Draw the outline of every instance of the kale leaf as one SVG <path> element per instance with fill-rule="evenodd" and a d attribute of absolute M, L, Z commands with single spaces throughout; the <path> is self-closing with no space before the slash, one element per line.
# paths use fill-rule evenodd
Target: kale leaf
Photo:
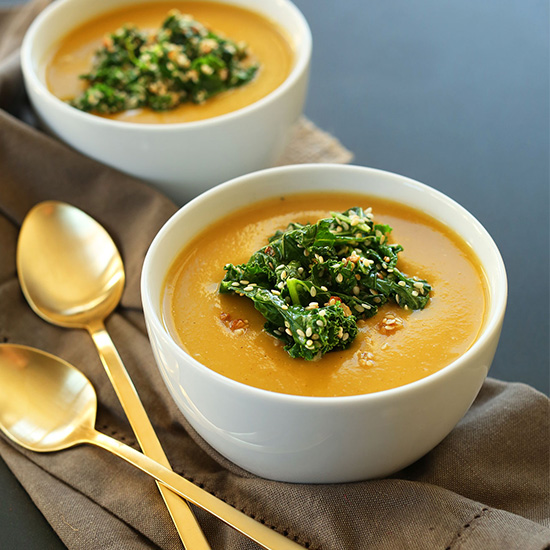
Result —
<path fill-rule="evenodd" d="M 143 107 L 148 107 L 157 111 L 169 110 L 185 102 L 202 103 L 215 94 L 246 84 L 254 78 L 259 68 L 257 64 L 247 63 L 248 52 L 245 44 L 237 43 L 216 34 L 189 16 L 183 15 L 176 10 L 171 10 L 157 33 L 153 37 L 133 26 L 126 25 L 105 37 L 103 46 L 96 54 L 93 69 L 80 77 L 89 84 L 82 94 L 70 101 L 71 105 L 81 110 L 102 114 L 108 114 Z"/>
<path fill-rule="evenodd" d="M 253 300 L 255 308 L 266 318 L 265 330 L 285 343 L 285 348 L 291 356 L 313 360 L 332 350 L 346 349 L 357 334 L 357 320 L 374 316 L 383 304 L 392 301 L 406 309 L 422 309 L 428 304 L 431 287 L 426 280 L 405 276 L 397 267 L 398 254 L 402 249 L 401 245 L 387 242 L 392 228 L 387 225 L 374 223 L 371 210 L 354 207 L 342 213 L 331 213 L 331 217 L 320 220 L 315 224 L 292 223 L 283 231 L 277 231 L 269 240 L 268 244 L 254 253 L 246 264 L 224 266 L 226 274 L 219 288 L 220 293 L 235 293 Z"/>

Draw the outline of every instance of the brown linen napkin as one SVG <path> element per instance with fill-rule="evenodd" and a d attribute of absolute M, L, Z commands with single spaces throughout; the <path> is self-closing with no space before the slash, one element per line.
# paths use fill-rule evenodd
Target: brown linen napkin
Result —
<path fill-rule="evenodd" d="M 549 399 L 528 386 L 488 379 L 468 414 L 439 446 L 414 464 L 389 478 L 357 483 L 326 485 L 285 484 L 256 478 L 218 455 L 192 430 L 172 402 L 155 367 L 143 321 L 139 291 L 140 269 L 146 250 L 156 232 L 177 207 L 147 185 L 90 160 L 35 129 L 23 93 L 16 52 L 23 31 L 45 2 L 36 2 L 0 16 L 0 283 L 0 341 L 31 345 L 59 355 L 82 370 L 94 384 L 99 398 L 97 428 L 137 448 L 134 437 L 86 332 L 57 328 L 39 319 L 26 304 L 16 279 L 15 250 L 19 228 L 28 209 L 45 199 L 65 200 L 85 210 L 107 228 L 120 248 L 129 277 L 121 305 L 106 324 L 133 379 L 175 471 L 310 549 L 400 549 L 499 550 L 503 548 L 540 550 L 550 548 L 549 463 Z M 53 454 L 36 454 L 22 450 L 1 437 L 0 454 L 69 549 L 182 548 L 154 483 L 146 476 L 103 450 L 85 446 Z M 304 120 L 298 129 L 283 162 L 348 161 L 351 156 L 332 138 Z M 253 549 L 257 546 L 199 509 L 196 514 L 214 549 Z"/>

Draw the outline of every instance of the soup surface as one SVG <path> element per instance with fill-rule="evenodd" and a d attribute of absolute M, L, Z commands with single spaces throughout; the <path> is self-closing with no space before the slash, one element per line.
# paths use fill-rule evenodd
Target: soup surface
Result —
<path fill-rule="evenodd" d="M 339 396 L 371 393 L 396 387 L 418 380 L 443 368 L 464 353 L 475 341 L 483 325 L 487 292 L 485 276 L 477 259 L 466 243 L 443 225 L 420 212 L 392 202 L 358 195 L 319 194 L 286 196 L 250 206 L 211 226 L 182 251 L 167 274 L 162 308 L 166 327 L 184 349 L 201 363 L 225 376 L 249 385 L 277 392 L 310 396 Z M 262 331 L 264 319 L 249 299 L 231 294 L 218 294 L 218 287 L 225 274 L 223 265 L 245 263 L 253 252 L 267 244 L 267 239 L 278 229 L 285 229 L 290 222 L 313 223 L 334 211 L 343 211 L 352 206 L 372 207 L 375 222 L 389 224 L 393 229 L 391 241 L 402 245 L 398 266 L 406 275 L 427 279 L 433 288 L 430 301 L 425 310 L 407 311 L 394 304 L 385 304 L 373 318 L 359 322 L 359 334 L 347 350 L 330 352 L 317 361 L 290 358 L 280 341 Z M 248 321 L 249 325 L 245 331 L 231 330 L 223 319 L 227 316 Z M 398 318 L 398 323 L 385 324 L 392 317 Z"/>
<path fill-rule="evenodd" d="M 210 98 L 203 104 L 185 103 L 169 111 L 160 112 L 149 109 L 137 109 L 109 115 L 100 115 L 116 120 L 141 123 L 174 123 L 196 121 L 221 115 L 244 107 L 261 99 L 282 84 L 290 72 L 294 59 L 292 46 L 282 30 L 274 23 L 249 10 L 214 2 L 173 1 L 140 4 L 111 12 L 89 22 L 71 32 L 59 42 L 46 63 L 46 82 L 50 91 L 62 100 L 69 100 L 82 92 L 87 84 L 78 76 L 90 72 L 95 52 L 101 47 L 104 36 L 116 30 L 124 24 L 131 23 L 144 30 L 157 30 L 169 11 L 177 8 L 181 13 L 188 14 L 215 32 L 224 35 L 236 42 L 243 41 L 247 43 L 251 54 L 251 63 L 259 62 L 260 68 L 254 80 L 239 88 L 230 90 Z"/>

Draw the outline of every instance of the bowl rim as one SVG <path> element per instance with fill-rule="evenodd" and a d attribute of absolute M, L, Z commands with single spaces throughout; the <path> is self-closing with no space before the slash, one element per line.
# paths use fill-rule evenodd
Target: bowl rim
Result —
<path fill-rule="evenodd" d="M 34 69 L 32 51 L 36 35 L 58 11 L 75 2 L 83 2 L 87 0 L 56 0 L 41 11 L 32 22 L 25 34 L 21 45 L 20 62 L 25 84 L 34 87 L 46 101 L 69 116 L 73 116 L 79 121 L 101 127 L 130 131 L 134 129 L 149 132 L 180 132 L 224 123 L 251 114 L 269 104 L 274 102 L 294 86 L 309 69 L 312 49 L 312 36 L 310 27 L 305 17 L 296 5 L 290 0 L 275 0 L 273 5 L 283 5 L 289 9 L 299 26 L 302 42 L 301 47 L 293 46 L 296 61 L 290 72 L 282 83 L 268 94 L 254 102 L 239 109 L 217 116 L 195 121 L 172 123 L 140 123 L 107 119 L 72 107 L 51 93 Z M 258 2 L 258 8 L 245 8 L 270 20 L 261 10 L 262 2 Z M 98 13 L 94 18 L 122 6 L 115 4 Z M 240 6 L 231 0 L 212 0 L 216 2 Z M 133 0 L 140 4 L 158 0 Z M 50 48 L 54 45 L 57 39 L 50 41 Z M 287 30 L 283 24 L 277 23 L 283 30 Z M 75 29 L 74 25 L 67 32 Z"/>
<path fill-rule="evenodd" d="M 151 322 L 163 334 L 171 350 L 183 355 L 193 366 L 213 377 L 226 386 L 234 388 L 253 397 L 301 404 L 338 407 L 344 404 L 357 404 L 393 398 L 399 398 L 404 394 L 414 392 L 440 382 L 442 378 L 459 369 L 469 362 L 470 358 L 482 350 L 500 331 L 506 310 L 508 286 L 505 265 L 496 243 L 477 218 L 449 196 L 426 184 L 390 171 L 349 164 L 314 163 L 310 164 L 291 165 L 264 169 L 231 179 L 204 192 L 180 208 L 164 224 L 154 237 L 146 253 L 141 274 L 141 292 L 144 314 L 146 310 L 153 312 L 146 320 L 148 326 Z M 300 172 L 328 169 L 338 171 L 342 170 L 375 176 L 396 178 L 408 185 L 429 193 L 438 200 L 446 203 L 468 219 L 493 250 L 497 261 L 495 290 L 490 297 L 492 314 L 486 318 L 480 335 L 465 353 L 441 369 L 423 378 L 401 386 L 371 393 L 342 396 L 306 396 L 272 391 L 245 384 L 227 377 L 202 364 L 176 343 L 156 313 L 151 294 L 148 290 L 150 267 L 155 250 L 164 238 L 187 212 L 196 206 L 209 201 L 212 196 L 229 189 L 236 188 L 266 174 L 283 174 L 289 172 Z M 231 210 L 227 215 L 243 207 L 241 206 Z M 480 263 L 484 266 L 483 259 L 479 258 Z M 179 247 L 180 252 L 186 245 Z M 297 194 L 303 191 L 298 189 Z"/>

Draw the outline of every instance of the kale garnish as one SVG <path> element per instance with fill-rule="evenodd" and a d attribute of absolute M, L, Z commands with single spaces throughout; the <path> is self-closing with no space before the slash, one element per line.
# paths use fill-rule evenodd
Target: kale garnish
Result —
<path fill-rule="evenodd" d="M 90 72 L 80 76 L 90 84 L 83 93 L 70 101 L 71 105 L 81 110 L 103 114 L 108 114 L 143 107 L 148 107 L 157 111 L 169 110 L 185 102 L 201 103 L 213 95 L 242 85 L 253 79 L 259 67 L 257 64 L 247 64 L 248 51 L 245 44 L 231 41 L 216 34 L 189 16 L 183 15 L 176 10 L 171 10 L 159 30 L 152 36 L 134 26 L 126 25 L 105 37 L 103 47 L 96 52 L 94 66 Z"/>
<path fill-rule="evenodd" d="M 315 224 L 291 223 L 285 231 L 277 231 L 267 245 L 254 253 L 246 264 L 225 264 L 226 275 L 220 285 L 220 293 L 235 293 L 252 299 L 255 307 L 266 319 L 264 330 L 286 343 L 285 348 L 291 356 L 313 361 L 329 351 L 347 348 L 357 334 L 357 320 L 374 316 L 383 304 L 391 300 L 406 309 L 422 309 L 427 305 L 431 288 L 427 281 L 406 276 L 397 267 L 398 253 L 403 250 L 402 246 L 387 242 L 392 228 L 387 225 L 374 223 L 371 210 L 354 207 L 342 213 L 331 213 L 332 217 L 320 220 Z"/>

